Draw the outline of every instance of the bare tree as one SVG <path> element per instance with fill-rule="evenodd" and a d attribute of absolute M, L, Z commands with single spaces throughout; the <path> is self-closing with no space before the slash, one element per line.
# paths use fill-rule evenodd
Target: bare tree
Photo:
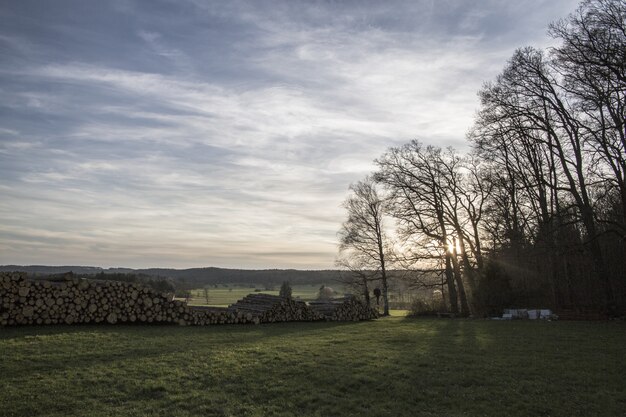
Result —
<path fill-rule="evenodd" d="M 455 190 L 451 189 L 450 169 L 456 176 L 458 168 L 458 159 L 451 150 L 445 152 L 439 148 L 431 146 L 424 147 L 419 141 L 413 141 L 401 148 L 392 148 L 377 161 L 380 170 L 375 175 L 376 180 L 387 187 L 390 193 L 390 211 L 398 222 L 398 233 L 409 248 L 404 254 L 404 259 L 413 264 L 413 268 L 430 270 L 441 264 L 445 265 L 445 273 L 452 312 L 456 314 L 460 303 L 460 314 L 465 315 L 470 313 L 467 293 L 455 241 L 464 237 L 459 234 L 465 223 L 459 216 L 457 196 L 450 196 Z M 462 251 L 461 258 L 467 261 L 464 268 L 470 267 L 466 252 Z M 472 287 L 470 271 L 466 270 Z"/>
<path fill-rule="evenodd" d="M 594 175 L 598 168 L 587 144 L 588 138 L 584 115 L 568 94 L 567 90 L 560 86 L 555 72 L 550 70 L 541 52 L 531 49 L 525 49 L 517 52 L 510 64 L 499 81 L 500 97 L 508 93 L 509 97 L 502 101 L 500 108 L 523 118 L 526 130 L 540 133 L 532 137 L 541 144 L 549 148 L 550 155 L 558 165 L 558 171 L 563 178 L 555 192 L 566 192 L 585 231 L 585 245 L 588 249 L 595 267 L 595 272 L 605 291 L 606 301 L 610 303 L 613 299 L 613 293 L 604 257 L 598 237 L 598 232 L 593 191 L 598 176 Z M 515 102 L 510 99 L 516 97 Z"/>
<path fill-rule="evenodd" d="M 568 291 L 572 286 L 572 263 L 579 264 L 580 260 L 562 261 L 564 252 L 583 254 L 593 267 L 597 288 L 602 288 L 606 305 L 613 304 L 626 285 L 624 279 L 626 252 L 626 95 L 626 3 L 622 1 L 600 0 L 585 0 L 577 10 L 567 18 L 550 25 L 550 34 L 562 43 L 547 53 L 533 48 L 523 48 L 516 52 L 500 76 L 492 83 L 486 84 L 480 93 L 481 107 L 476 125 L 471 135 L 479 154 L 495 167 L 491 180 L 495 187 L 486 212 L 490 218 L 490 234 L 505 244 L 527 252 L 532 247 L 548 258 L 555 303 L 559 279 Z M 582 287 L 583 297 L 590 297 Z M 613 239 L 606 237 L 607 232 L 614 235 Z"/>
<path fill-rule="evenodd" d="M 360 255 L 352 251 L 344 251 L 336 261 L 336 265 L 344 270 L 341 274 L 339 281 L 346 287 L 356 290 L 357 293 L 362 295 L 367 305 L 371 305 L 370 288 L 370 283 L 379 280 L 378 271 L 372 268 L 371 260 L 366 256 Z"/>
<path fill-rule="evenodd" d="M 621 306 L 626 312 L 626 3 L 622 0 L 583 0 L 579 8 L 567 18 L 550 25 L 550 34 L 562 44 L 545 51 L 527 46 L 516 51 L 499 76 L 480 90 L 481 107 L 469 137 L 473 145 L 472 151 L 464 157 L 453 150 L 424 145 L 417 141 L 389 150 L 377 161 L 378 169 L 373 178 L 388 191 L 387 210 L 395 219 L 403 253 L 394 260 L 418 286 L 439 285 L 447 294 L 452 313 L 469 314 L 478 289 L 499 282 L 500 288 L 509 288 L 517 303 L 567 305 Z M 384 260 L 382 243 L 377 246 L 375 235 L 360 235 L 353 231 L 356 216 L 342 228 L 342 242 L 366 258 L 352 258 L 353 278 L 367 287 L 367 278 L 363 275 L 368 262 Z M 346 207 L 363 218 L 367 204 L 357 210 L 354 201 Z M 376 230 L 371 223 L 364 223 L 366 230 Z M 439 284 L 432 277 L 440 277 Z"/>
<path fill-rule="evenodd" d="M 343 224 L 338 234 L 340 243 L 339 248 L 341 255 L 352 259 L 353 265 L 358 264 L 361 269 L 369 268 L 378 272 L 382 285 L 384 315 L 389 315 L 388 276 L 387 271 L 389 259 L 390 246 L 384 228 L 383 220 L 386 208 L 386 204 L 380 196 L 372 179 L 368 177 L 350 186 L 351 194 L 343 204 L 348 214 L 348 218 Z M 367 279 L 363 282 L 367 284 Z"/>
<path fill-rule="evenodd" d="M 208 305 L 209 303 L 209 294 L 208 287 L 205 286 L 203 289 L 204 296 L 206 304 Z"/>
<path fill-rule="evenodd" d="M 557 47 L 552 49 L 552 67 L 562 76 L 564 89 L 576 106 L 584 143 L 594 160 L 594 174 L 599 178 L 618 195 L 621 201 L 621 216 L 617 219 L 598 218 L 603 222 L 610 222 L 621 236 L 626 236 L 626 34 L 626 3 L 622 1 L 598 0 L 587 0 L 572 14 L 566 19 L 553 23 L 550 27 L 551 36 L 563 42 Z"/>

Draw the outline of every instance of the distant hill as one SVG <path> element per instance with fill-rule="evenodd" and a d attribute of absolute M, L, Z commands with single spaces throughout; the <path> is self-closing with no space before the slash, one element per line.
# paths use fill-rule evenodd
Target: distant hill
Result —
<path fill-rule="evenodd" d="M 97 267 L 85 266 L 55 266 L 33 265 L 26 266 L 14 265 L 0 265 L 0 272 L 12 272 L 14 271 L 25 272 L 31 275 L 49 275 L 62 274 L 68 272 L 72 272 L 76 274 L 97 274 L 104 271 L 109 272 L 107 269 Z M 133 271 L 129 269 L 128 271 Z"/>
<path fill-rule="evenodd" d="M 209 284 L 239 283 L 244 284 L 252 283 L 257 284 L 279 284 L 287 280 L 292 284 L 331 284 L 339 279 L 342 272 L 338 270 L 306 270 L 284 269 L 255 270 L 231 269 L 212 267 L 201 268 L 179 269 L 152 268 L 144 269 L 118 268 L 104 268 L 88 266 L 51 266 L 33 265 L 29 266 L 11 265 L 4 265 L 0 267 L 0 272 L 16 271 L 25 272 L 31 275 L 41 276 L 62 274 L 66 272 L 71 272 L 82 275 L 111 274 L 139 274 L 172 279 L 179 288 L 184 287 L 195 288 Z"/>

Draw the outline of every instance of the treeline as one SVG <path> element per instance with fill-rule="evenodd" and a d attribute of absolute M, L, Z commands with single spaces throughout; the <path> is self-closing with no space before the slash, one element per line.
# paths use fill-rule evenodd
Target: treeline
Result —
<path fill-rule="evenodd" d="M 192 289 L 202 287 L 206 285 L 225 284 L 244 284 L 280 287 L 281 283 L 287 281 L 294 285 L 321 285 L 336 281 L 340 275 L 340 271 L 334 270 L 307 270 L 279 269 L 257 270 L 211 268 L 195 268 L 182 270 L 168 269 L 144 269 L 140 272 L 156 276 L 162 276 L 174 279 L 177 288 L 186 289 Z"/>
<path fill-rule="evenodd" d="M 468 136 L 472 149 L 466 154 L 415 141 L 390 150 L 376 160 L 377 168 L 373 175 L 351 187 L 352 192 L 345 204 L 349 215 L 340 232 L 341 247 L 340 264 L 353 271 L 353 282 L 363 287 L 371 279 L 383 279 L 386 267 L 412 270 L 415 284 L 440 288 L 450 311 L 460 315 L 498 313 L 505 307 L 595 308 L 610 314 L 624 314 L 626 310 L 626 7 L 625 1 L 596 0 L 583 2 L 567 19 L 553 23 L 548 31 L 560 44 L 546 51 L 530 47 L 518 49 L 496 80 L 486 83 L 479 93 L 481 106 Z M 373 269 L 380 271 L 374 276 L 363 273 Z"/>
<path fill-rule="evenodd" d="M 155 291 L 163 293 L 174 293 L 176 289 L 173 281 L 170 278 L 156 277 L 144 274 L 122 273 L 106 273 L 102 271 L 96 274 L 88 273 L 80 273 L 68 272 L 57 274 L 46 274 L 36 273 L 26 274 L 26 278 L 36 281 L 63 281 L 84 279 L 105 282 L 107 281 L 122 282 L 130 284 L 140 284 L 145 287 L 150 288 Z"/>
<path fill-rule="evenodd" d="M 28 273 L 32 277 L 43 277 L 53 275 L 63 275 L 69 271 L 82 277 L 92 278 L 103 274 L 107 277 L 129 275 L 166 279 L 170 280 L 177 289 L 193 289 L 202 287 L 206 285 L 225 284 L 241 284 L 279 286 L 283 282 L 287 281 L 294 285 L 320 285 L 335 282 L 339 279 L 341 272 L 337 270 L 282 270 L 278 269 L 260 270 L 229 269 L 212 267 L 204 268 L 176 269 L 155 268 L 145 269 L 113 268 L 106 269 L 87 266 L 30 266 L 6 265 L 0 267 L 0 272 L 11 272 L 16 271 Z"/>

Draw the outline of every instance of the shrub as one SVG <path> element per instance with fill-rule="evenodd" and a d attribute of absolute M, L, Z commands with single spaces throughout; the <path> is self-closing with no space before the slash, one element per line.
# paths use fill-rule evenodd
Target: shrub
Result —
<path fill-rule="evenodd" d="M 427 299 L 417 298 L 412 301 L 410 308 L 408 316 L 414 317 L 423 316 L 435 316 L 439 313 L 444 312 L 447 310 L 442 300 L 438 299 Z"/>
<path fill-rule="evenodd" d="M 191 297 L 191 292 L 188 290 L 181 289 L 177 289 L 175 292 L 175 297 L 178 298 L 187 298 Z"/>

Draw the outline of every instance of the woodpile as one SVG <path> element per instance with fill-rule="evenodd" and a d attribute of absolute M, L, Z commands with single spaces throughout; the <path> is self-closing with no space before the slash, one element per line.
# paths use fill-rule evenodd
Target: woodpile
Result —
<path fill-rule="evenodd" d="M 345 298 L 322 300 L 314 301 L 309 303 L 310 308 L 326 318 L 326 320 L 333 321 L 353 321 L 368 320 L 378 318 L 378 312 L 364 303 L 354 297 L 343 297 Z"/>
<path fill-rule="evenodd" d="M 0 325 L 97 323 L 106 322 L 113 324 L 120 322 L 176 322 L 185 316 L 185 304 L 173 301 L 167 294 L 158 293 L 150 289 L 137 284 L 112 281 L 81 280 L 72 277 L 55 281 L 29 280 L 21 273 L 0 273 Z"/>
<path fill-rule="evenodd" d="M 16 325 L 100 323 L 172 323 L 182 325 L 196 325 L 264 323 L 291 321 L 340 320 L 364 320 L 374 318 L 373 311 L 354 299 L 333 306 L 332 312 L 318 303 L 309 307 L 305 302 L 264 294 L 252 294 L 227 308 L 189 306 L 181 301 L 173 300 L 171 294 L 161 293 L 136 283 L 79 279 L 71 276 L 56 280 L 28 280 L 25 273 L 0 273 L 0 326 Z"/>
<path fill-rule="evenodd" d="M 323 320 L 322 316 L 307 306 L 305 302 L 284 297 L 265 294 L 250 294 L 229 307 L 229 310 L 237 313 L 244 314 L 248 317 L 261 323 L 283 322 L 290 321 L 310 321 Z"/>
<path fill-rule="evenodd" d="M 231 311 L 225 307 L 186 306 L 189 317 L 184 323 L 178 323 L 185 325 L 200 325 L 198 326 L 221 324 L 259 324 L 260 322 L 251 315 L 245 314 L 241 312 Z"/>

